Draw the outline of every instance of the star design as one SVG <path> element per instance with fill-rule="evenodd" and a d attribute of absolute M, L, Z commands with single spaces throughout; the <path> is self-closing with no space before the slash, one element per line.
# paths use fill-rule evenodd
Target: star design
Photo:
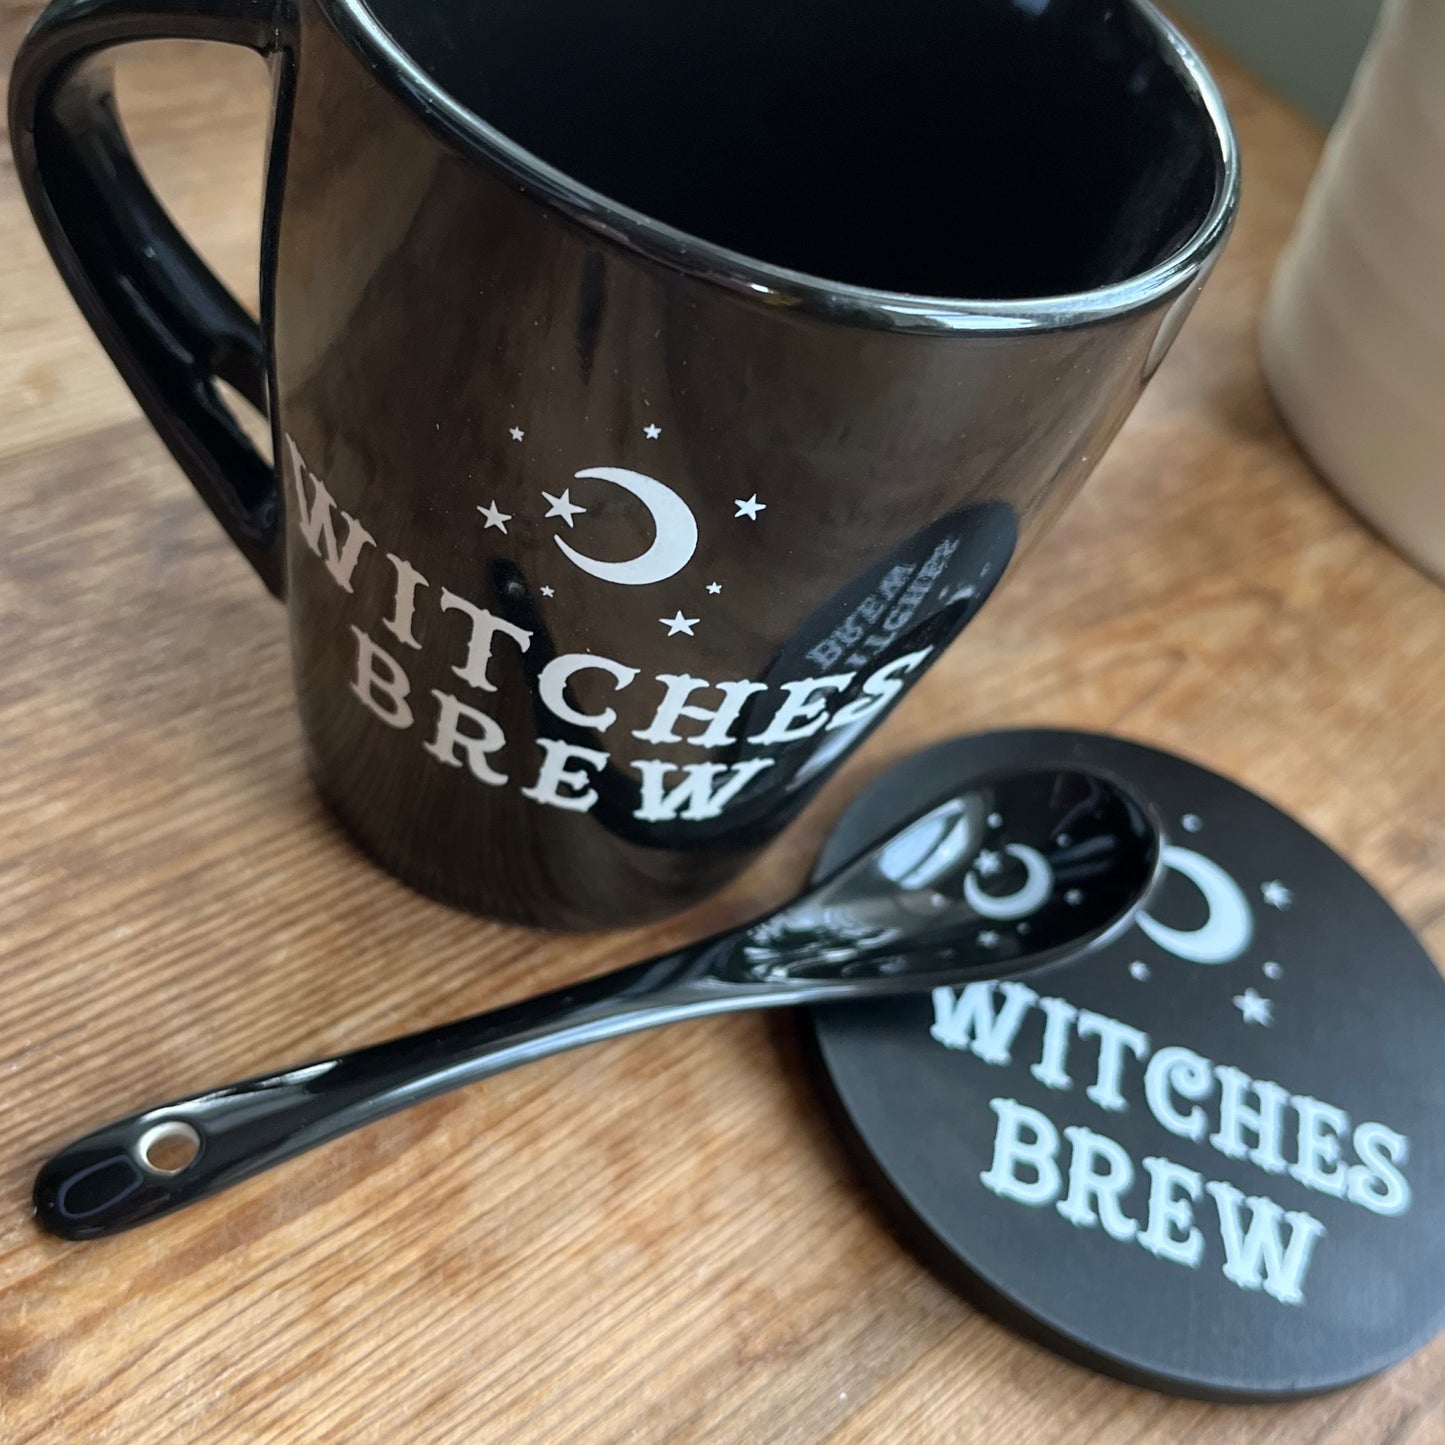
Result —
<path fill-rule="evenodd" d="M 991 828 L 1000 828 L 1003 824 L 1003 816 L 998 812 L 994 812 L 988 815 L 987 822 Z"/>
<path fill-rule="evenodd" d="M 1143 982 L 1148 981 L 1151 976 L 1151 971 L 1146 963 L 1136 960 L 1130 964 L 1129 971 L 1131 976 L 1137 981 Z"/>
<path fill-rule="evenodd" d="M 646 439 L 654 440 L 661 436 L 661 427 L 655 424 L 649 424 L 643 428 Z"/>
<path fill-rule="evenodd" d="M 494 500 L 486 507 L 478 506 L 476 510 L 484 517 L 484 530 L 494 528 L 499 530 L 505 535 L 507 531 L 506 523 L 511 519 L 511 515 L 501 512 Z"/>
<path fill-rule="evenodd" d="M 1071 846 L 1073 841 L 1070 835 L 1066 833 L 1061 833 L 1056 836 L 1055 841 L 1058 847 L 1063 848 L 1067 848 Z"/>
<path fill-rule="evenodd" d="M 1078 906 L 1084 901 L 1084 895 L 1082 890 L 1075 888 L 1067 891 L 1065 895 L 1065 902 L 1071 906 Z"/>
<path fill-rule="evenodd" d="M 668 637 L 681 633 L 691 636 L 695 635 L 693 629 L 699 620 L 695 618 L 690 619 L 685 617 L 679 609 L 672 618 L 662 618 L 658 620 L 668 628 Z"/>
<path fill-rule="evenodd" d="M 512 426 L 509 433 L 512 440 L 516 442 L 521 442 L 524 438 L 525 434 L 524 430 L 516 426 Z"/>
<path fill-rule="evenodd" d="M 1202 829 L 1203 825 L 1202 819 L 1196 813 L 1187 813 L 1180 819 L 1185 832 L 1196 833 Z"/>
<path fill-rule="evenodd" d="M 564 491 L 559 497 L 545 492 L 541 494 L 550 505 L 545 517 L 561 517 L 569 528 L 574 525 L 573 516 L 584 513 L 587 509 L 571 502 L 569 489 Z"/>
<path fill-rule="evenodd" d="M 723 589 L 721 584 L 717 582 L 712 582 L 707 585 L 706 590 L 710 595 L 717 595 L 721 593 Z"/>
<path fill-rule="evenodd" d="M 980 946 L 989 949 L 995 948 L 1000 941 L 1000 935 L 996 930 L 988 929 L 977 934 L 977 941 Z"/>
<path fill-rule="evenodd" d="M 1279 910 L 1287 910 L 1293 902 L 1293 893 L 1288 887 L 1278 880 L 1272 880 L 1261 885 L 1260 892 L 1265 903 Z"/>
<path fill-rule="evenodd" d="M 737 510 L 734 519 L 746 517 L 750 520 L 757 520 L 759 512 L 766 509 L 766 504 L 759 502 L 755 492 L 748 500 L 734 499 Z"/>
<path fill-rule="evenodd" d="M 546 598 L 552 598 L 555 594 L 555 590 L 550 586 L 541 586 L 540 591 L 541 595 Z"/>
<path fill-rule="evenodd" d="M 1278 962 L 1272 961 L 1267 961 L 1262 965 L 1262 970 L 1266 977 L 1272 980 L 1277 980 L 1283 976 L 1283 968 Z"/>
<path fill-rule="evenodd" d="M 989 877 L 997 875 L 1002 869 L 1003 862 L 998 850 L 984 849 L 978 855 L 976 861 L 976 869 L 981 877 Z"/>
<path fill-rule="evenodd" d="M 1240 1010 L 1243 1020 L 1247 1024 L 1271 1025 L 1273 1021 L 1272 1002 L 1258 994 L 1252 986 L 1233 999 L 1235 1006 Z"/>

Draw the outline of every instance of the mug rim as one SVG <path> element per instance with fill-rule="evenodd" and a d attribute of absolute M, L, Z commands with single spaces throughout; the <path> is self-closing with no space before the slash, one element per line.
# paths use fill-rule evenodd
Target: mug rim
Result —
<path fill-rule="evenodd" d="M 688 276 L 715 284 L 744 298 L 783 311 L 898 332 L 932 334 L 993 334 L 1068 330 L 1144 310 L 1165 301 L 1204 272 L 1231 230 L 1239 200 L 1240 168 L 1237 142 L 1219 88 L 1196 50 L 1149 0 L 1122 0 L 1151 28 L 1156 44 L 1210 124 L 1214 142 L 1215 190 L 1208 210 L 1195 231 L 1167 257 L 1135 275 L 1088 290 L 1041 297 L 982 299 L 917 294 L 842 282 L 767 261 L 704 239 L 617 201 L 537 156 L 453 97 L 389 33 L 364 0 L 319 0 L 320 7 L 347 45 L 365 61 L 376 80 L 455 147 L 486 162 L 582 228 Z"/>

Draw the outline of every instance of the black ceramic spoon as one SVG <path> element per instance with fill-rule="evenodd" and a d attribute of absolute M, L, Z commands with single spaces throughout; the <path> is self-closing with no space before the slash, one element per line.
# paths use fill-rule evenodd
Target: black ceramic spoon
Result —
<path fill-rule="evenodd" d="M 1096 773 L 1056 767 L 972 781 L 898 829 L 816 886 L 767 917 L 680 950 L 442 1027 L 152 1108 L 101 1128 L 63 1149 L 40 1170 L 33 1193 L 37 1216 L 46 1229 L 70 1239 L 95 1238 L 160 1217 L 389 1113 L 561 1050 L 654 1026 L 718 1012 L 860 999 L 996 977 L 1053 962 L 1109 940 L 1130 923 L 1159 868 L 1159 830 L 1145 806 L 1115 781 Z"/>

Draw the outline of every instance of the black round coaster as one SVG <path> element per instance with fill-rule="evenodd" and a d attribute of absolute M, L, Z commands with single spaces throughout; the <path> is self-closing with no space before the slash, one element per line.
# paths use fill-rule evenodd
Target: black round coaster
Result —
<path fill-rule="evenodd" d="M 954 740 L 909 759 L 869 787 L 843 816 L 818 865 L 825 873 L 965 774 L 1054 761 L 1103 766 L 1133 783 L 1168 820 L 1167 873 L 1148 911 L 1123 938 L 1084 958 L 1020 978 L 881 1003 L 820 1009 L 810 1016 L 820 1081 L 846 1143 L 910 1244 L 941 1276 L 1022 1330 L 1076 1359 L 1139 1384 L 1210 1399 L 1284 1399 L 1351 1383 L 1421 1347 L 1445 1326 L 1445 983 L 1408 929 L 1376 892 L 1321 841 L 1257 796 L 1198 766 L 1153 749 L 1098 735 L 1016 730 Z"/>

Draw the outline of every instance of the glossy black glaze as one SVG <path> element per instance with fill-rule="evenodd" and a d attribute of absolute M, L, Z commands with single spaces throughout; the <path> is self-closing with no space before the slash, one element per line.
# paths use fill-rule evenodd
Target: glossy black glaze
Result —
<path fill-rule="evenodd" d="M 12 94 L 13 131 L 26 190 L 65 275 L 166 438 L 269 583 L 282 580 L 264 478 L 217 419 L 211 376 L 237 373 L 258 397 L 257 357 L 267 355 L 298 698 L 316 784 L 357 839 L 389 869 L 438 897 L 487 913 L 558 927 L 620 924 L 683 907 L 726 879 L 784 825 L 974 615 L 1013 558 L 1080 486 L 1170 343 L 1229 228 L 1238 180 L 1229 128 L 1199 63 L 1150 9 L 1116 0 L 910 0 L 869 13 L 740 4 L 710 14 L 639 0 L 602 10 L 567 3 L 472 5 L 309 0 L 268 11 L 258 0 L 58 0 L 20 54 Z M 278 85 L 263 269 L 264 337 L 248 331 L 174 235 L 143 265 L 162 223 L 97 108 L 59 102 L 92 93 L 69 59 L 115 40 L 161 33 L 212 34 L 272 53 Z M 735 711 L 729 723 L 667 716 L 669 703 Z"/>
<path fill-rule="evenodd" d="M 166 1104 L 109 1125 L 63 1149 L 40 1170 L 33 1193 L 38 1220 L 66 1238 L 93 1238 L 160 1217 L 340 1135 L 403 1108 L 519 1065 L 580 1045 L 693 1017 L 735 1010 L 873 998 L 992 977 L 1071 958 L 1118 935 L 1149 893 L 1160 867 L 1159 826 L 1146 805 L 1105 774 L 1047 767 L 977 780 L 930 804 L 805 894 L 763 919 L 671 954 L 443 1027 Z M 200 1149 L 188 1167 L 167 1175 L 147 1166 L 141 1141 L 155 1126 L 176 1123 L 193 1129 Z"/>

